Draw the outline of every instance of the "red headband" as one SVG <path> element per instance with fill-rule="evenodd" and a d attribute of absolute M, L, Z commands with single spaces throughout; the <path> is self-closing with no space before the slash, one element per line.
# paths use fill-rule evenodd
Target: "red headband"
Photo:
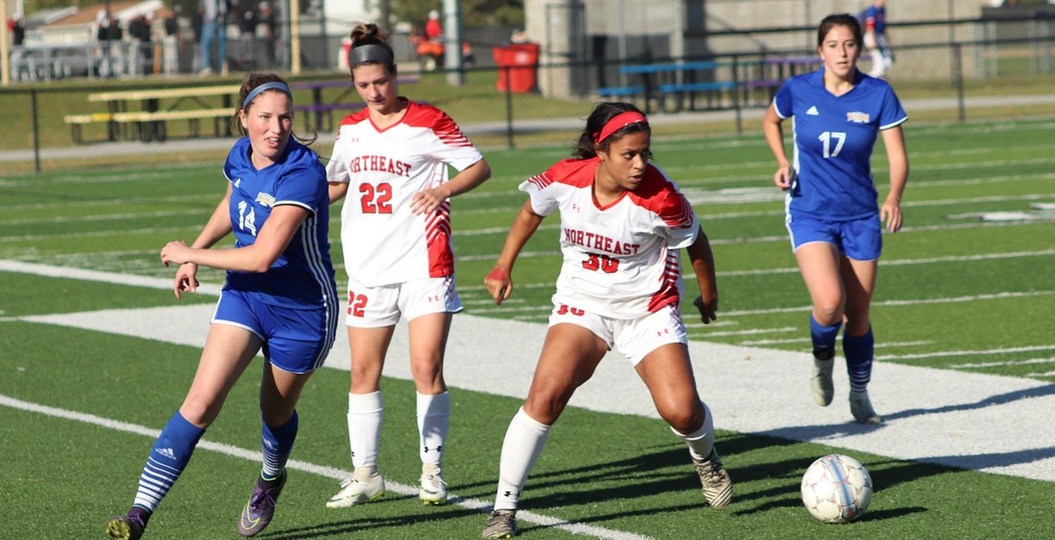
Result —
<path fill-rule="evenodd" d="M 647 121 L 644 115 L 638 112 L 632 111 L 628 111 L 619 114 L 610 119 L 598 133 L 594 135 L 594 140 L 595 144 L 599 144 L 614 133 L 619 130 L 629 125 L 637 123 L 643 123 L 647 125 Z"/>

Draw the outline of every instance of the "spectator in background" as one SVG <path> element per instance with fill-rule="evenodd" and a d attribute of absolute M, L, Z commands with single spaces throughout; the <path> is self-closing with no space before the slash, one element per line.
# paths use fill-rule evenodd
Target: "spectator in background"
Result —
<path fill-rule="evenodd" d="M 115 76 L 124 72 L 124 56 L 122 51 L 121 42 L 123 38 L 123 32 L 116 17 L 111 16 L 104 11 L 100 11 L 100 16 L 96 18 L 99 24 L 97 34 L 101 58 L 100 76 Z"/>
<path fill-rule="evenodd" d="M 893 62 L 893 56 L 885 31 L 885 0 L 874 0 L 864 12 L 863 20 L 864 32 L 864 43 L 871 56 L 872 66 L 868 75 L 882 79 Z"/>
<path fill-rule="evenodd" d="M 203 14 L 203 20 L 201 42 L 201 52 L 202 68 L 198 74 L 208 76 L 216 71 L 225 76 L 227 72 L 227 54 L 226 29 L 227 15 L 229 6 L 227 0 L 202 0 Z M 213 62 L 213 48 L 214 42 L 216 47 L 215 66 Z"/>
<path fill-rule="evenodd" d="M 431 10 L 428 14 L 428 20 L 424 27 L 426 39 L 432 41 L 442 40 L 443 29 L 439 18 L 439 12 L 436 10 Z"/>
<path fill-rule="evenodd" d="M 179 73 L 179 50 L 181 43 L 181 37 L 178 17 L 181 11 L 181 5 L 175 4 L 172 9 L 164 20 L 163 25 L 164 29 L 163 48 L 163 52 L 164 66 L 163 70 L 166 75 L 173 75 Z"/>
<path fill-rule="evenodd" d="M 257 29 L 257 37 L 260 39 L 261 47 L 262 62 L 265 68 L 273 68 L 276 62 L 276 38 L 277 22 L 275 13 L 268 1 L 261 1 L 258 7 L 259 11 Z"/>
<path fill-rule="evenodd" d="M 245 66 L 256 66 L 257 59 L 255 43 L 256 37 L 256 29 L 258 25 L 258 15 L 252 0 L 249 0 L 239 19 L 239 43 L 240 47 L 239 56 L 239 61 Z"/>
<path fill-rule="evenodd" d="M 151 26 L 145 15 L 141 14 L 134 17 L 129 26 L 129 33 L 132 40 L 134 52 L 132 59 L 134 67 L 133 71 L 144 75 L 148 75 L 152 73 L 153 55 L 153 48 L 151 36 Z"/>
<path fill-rule="evenodd" d="M 25 24 L 21 14 L 15 14 L 8 22 L 9 29 L 12 35 L 12 44 L 15 46 L 19 46 L 23 45 L 25 37 Z"/>

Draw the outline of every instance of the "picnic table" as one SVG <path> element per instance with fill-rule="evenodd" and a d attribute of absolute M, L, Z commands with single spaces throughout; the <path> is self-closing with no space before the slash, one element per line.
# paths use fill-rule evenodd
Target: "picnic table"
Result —
<path fill-rule="evenodd" d="M 96 122 L 106 122 L 108 126 L 108 139 L 112 141 L 119 139 L 123 131 L 146 141 L 162 141 L 167 137 L 166 122 L 172 120 L 189 120 L 193 136 L 198 134 L 198 121 L 205 119 L 213 119 L 216 136 L 227 136 L 231 134 L 230 123 L 222 120 L 231 118 L 234 113 L 233 98 L 239 93 L 240 85 L 213 85 L 205 86 L 133 90 L 92 93 L 87 96 L 88 102 L 105 103 L 108 112 L 83 115 L 69 115 L 64 119 L 74 128 L 74 140 L 80 142 L 80 126 Z M 131 132 L 123 130 L 129 127 L 133 128 Z M 189 101 L 193 107 L 185 106 Z M 219 98 L 219 104 L 214 102 Z"/>
<path fill-rule="evenodd" d="M 711 109 L 723 105 L 721 98 L 722 94 L 729 94 L 735 108 L 737 81 L 737 62 L 701 61 L 687 61 L 628 65 L 620 67 L 619 74 L 639 77 L 641 83 L 618 87 L 599 88 L 598 93 L 605 97 L 622 97 L 643 96 L 646 115 L 651 112 L 651 103 L 654 98 L 659 100 L 661 109 L 671 112 L 680 111 L 687 102 L 689 110 L 697 109 L 696 101 L 698 97 L 706 100 L 706 108 Z M 732 75 L 732 80 L 718 80 L 715 74 L 719 68 L 728 68 Z M 672 109 L 668 109 L 667 102 L 672 102 Z"/>

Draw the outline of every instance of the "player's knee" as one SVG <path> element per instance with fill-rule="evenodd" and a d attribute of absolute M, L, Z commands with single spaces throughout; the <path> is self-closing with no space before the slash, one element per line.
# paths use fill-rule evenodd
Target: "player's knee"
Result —
<path fill-rule="evenodd" d="M 672 428 L 680 433 L 691 433 L 697 431 L 703 424 L 704 420 L 704 411 L 702 406 L 689 406 L 685 404 L 678 405 L 668 404 L 669 405 L 657 406 L 658 413 L 668 424 Z M 698 399 L 695 404 L 699 404 Z"/>

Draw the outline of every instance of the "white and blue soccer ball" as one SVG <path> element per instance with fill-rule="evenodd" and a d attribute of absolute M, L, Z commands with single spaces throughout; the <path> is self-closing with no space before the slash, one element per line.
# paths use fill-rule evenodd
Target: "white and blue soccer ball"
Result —
<path fill-rule="evenodd" d="M 802 477 L 801 486 L 801 498 L 808 511 L 816 518 L 826 523 L 846 523 L 856 520 L 866 511 L 873 494 L 873 484 L 867 469 L 857 460 L 849 456 L 838 454 L 831 454 L 822 457 L 813 462 Z"/>

